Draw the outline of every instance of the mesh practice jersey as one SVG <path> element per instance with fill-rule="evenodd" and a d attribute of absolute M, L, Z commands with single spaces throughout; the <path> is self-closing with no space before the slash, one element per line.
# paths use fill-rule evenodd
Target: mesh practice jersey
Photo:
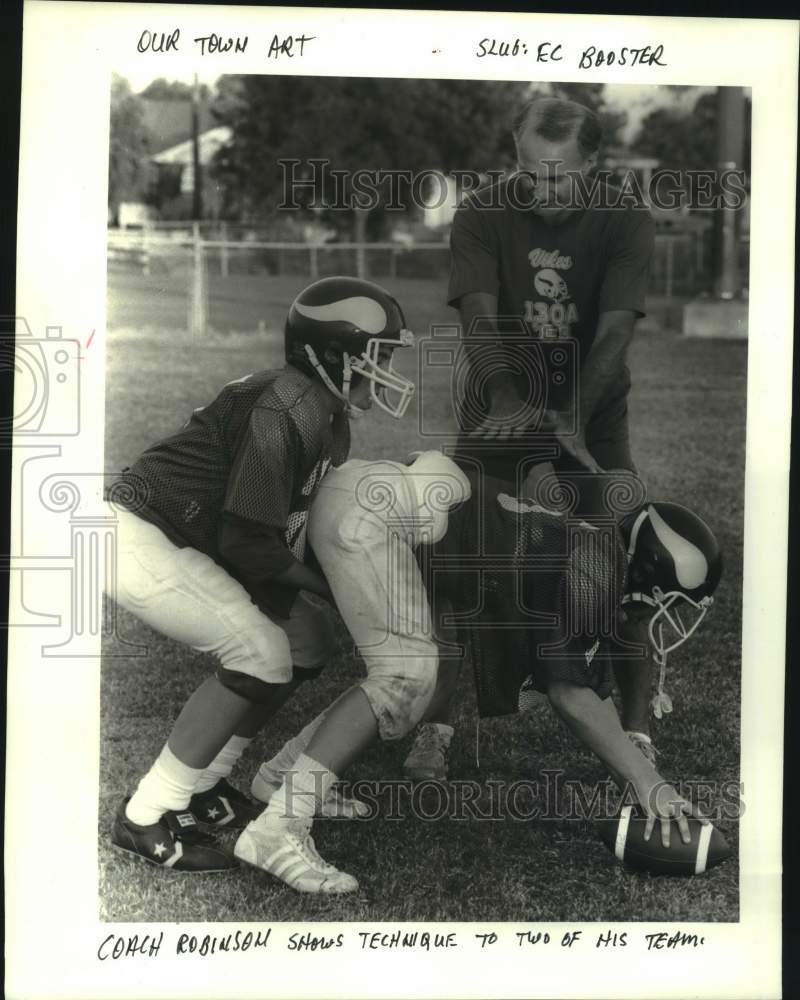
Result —
<path fill-rule="evenodd" d="M 304 561 L 307 513 L 327 468 L 343 463 L 349 450 L 349 423 L 344 413 L 331 418 L 320 403 L 311 378 L 291 368 L 279 371 L 260 371 L 227 384 L 212 403 L 194 411 L 182 430 L 148 448 L 130 468 L 124 469 L 113 498 L 157 526 L 179 547 L 192 546 L 225 565 L 218 548 L 218 532 L 223 511 L 279 534 L 294 559 Z M 275 609 L 275 601 L 266 600 L 270 609 L 289 612 L 287 608 Z M 271 567 L 264 566 L 264 577 L 269 578 Z M 252 593 L 258 604 L 263 594 Z"/>
<path fill-rule="evenodd" d="M 593 688 L 601 698 L 609 695 L 613 685 L 609 649 L 625 582 L 626 558 L 623 542 L 613 525 L 599 527 L 537 507 L 499 502 L 497 489 L 475 490 L 473 497 L 451 514 L 447 536 L 427 554 L 419 554 L 433 599 L 447 597 L 459 619 L 459 637 L 469 651 L 475 677 L 478 708 L 482 716 L 504 715 L 526 708 L 528 691 L 546 692 L 551 681 L 560 680 Z"/>

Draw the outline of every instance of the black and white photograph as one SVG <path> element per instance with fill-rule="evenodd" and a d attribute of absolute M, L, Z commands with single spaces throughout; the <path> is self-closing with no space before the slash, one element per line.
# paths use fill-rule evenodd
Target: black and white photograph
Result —
<path fill-rule="evenodd" d="M 751 964 L 741 934 L 765 957 L 759 995 L 779 996 L 780 794 L 791 336 L 790 266 L 794 213 L 776 213 L 764 161 L 768 57 L 737 75 L 721 60 L 691 73 L 669 18 L 580 18 L 468 14 L 451 36 L 421 12 L 237 9 L 234 18 L 186 7 L 104 12 L 109 51 L 92 65 L 96 138 L 85 183 L 53 187 L 53 200 L 92 204 L 75 258 L 91 260 L 91 277 L 60 318 L 78 263 L 65 265 L 53 294 L 33 302 L 47 275 L 21 269 L 16 329 L 10 691 L 32 705 L 38 675 L 14 672 L 15 656 L 37 656 L 68 719 L 63 768 L 79 753 L 90 769 L 76 781 L 73 808 L 87 813 L 73 858 L 82 875 L 74 929 L 87 937 L 70 996 L 179 996 L 329 996 L 323 961 L 389 981 L 355 983 L 352 995 L 620 995 L 598 973 L 630 964 L 629 996 L 660 975 L 659 997 L 691 978 L 699 996 L 734 996 Z M 11 995 L 48 996 L 20 931 L 20 972 Z M 21 186 L 21 225 L 49 168 L 38 159 Z M 54 50 L 56 30 L 42 16 L 66 5 L 30 4 L 27 21 Z M 798 62 L 774 32 L 764 37 L 790 76 Z M 405 71 L 399 52 L 417 38 L 427 52 Z M 777 189 L 793 190 L 795 162 L 782 164 Z M 320 53 L 349 31 L 362 45 Z M 23 805 L 34 794 L 12 778 L 8 793 Z M 757 595 L 766 579 L 775 598 L 767 613 Z M 497 980 L 476 971 L 493 959 L 504 967 Z M 67 872 L 57 875 L 54 895 L 69 897 Z M 11 888 L 24 922 L 32 901 Z M 46 236 L 39 222 L 22 258 Z M 779 122 L 797 117 L 788 95 Z M 679 37 L 699 42 L 699 20 Z"/>
<path fill-rule="evenodd" d="M 136 93 L 118 76 L 111 97 L 106 433 L 106 471 L 119 502 L 116 636 L 103 662 L 101 769 L 101 900 L 108 919 L 565 920 L 738 919 L 740 649 L 747 336 L 750 96 L 743 88 L 639 87 L 487 81 L 224 76 L 210 85 L 157 79 Z M 166 894 L 161 870 L 221 872 L 217 880 L 171 879 Z M 637 806 L 624 843 L 619 810 Z M 632 801 L 616 802 L 613 773 Z M 674 866 L 689 879 L 658 879 Z"/>

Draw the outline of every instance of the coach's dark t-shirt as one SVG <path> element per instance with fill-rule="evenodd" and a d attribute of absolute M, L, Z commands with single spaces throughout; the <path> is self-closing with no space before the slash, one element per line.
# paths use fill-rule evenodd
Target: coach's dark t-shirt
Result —
<path fill-rule="evenodd" d="M 618 190 L 605 184 L 596 202 L 574 212 L 555 225 L 516 203 L 507 178 L 468 195 L 455 214 L 451 234 L 451 271 L 447 302 L 455 307 L 466 292 L 484 292 L 498 297 L 498 327 L 502 333 L 533 337 L 547 342 L 574 339 L 578 369 L 594 341 L 600 312 L 627 309 L 644 316 L 648 271 L 654 243 L 654 224 L 648 209 L 640 207 L 602 207 L 618 204 Z M 468 415 L 462 409 L 461 424 L 467 431 L 486 413 L 473 363 L 463 391 L 471 399 Z M 549 379 L 545 406 L 562 409 L 568 407 L 569 378 L 560 389 Z M 526 365 L 515 344 L 496 349 L 495 362 L 503 358 L 511 371 L 522 371 Z M 612 387 L 599 410 L 628 392 L 631 377 L 625 367 L 621 381 Z M 528 383 L 518 375 L 519 392 L 525 397 Z M 553 350 L 546 346 L 538 356 L 548 360 Z"/>

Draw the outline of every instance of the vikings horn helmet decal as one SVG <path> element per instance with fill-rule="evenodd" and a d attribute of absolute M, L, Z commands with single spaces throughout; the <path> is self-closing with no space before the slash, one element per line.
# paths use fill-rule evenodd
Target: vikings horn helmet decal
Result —
<path fill-rule="evenodd" d="M 352 379 L 362 377 L 369 380 L 371 399 L 394 418 L 403 417 L 414 393 L 415 385 L 392 367 L 391 354 L 395 348 L 413 346 L 413 334 L 407 329 L 401 307 L 389 293 L 374 283 L 351 277 L 331 277 L 314 282 L 301 292 L 290 307 L 285 326 L 285 354 L 287 362 L 314 377 L 319 377 L 331 392 L 346 403 L 350 416 L 359 416 L 361 411 L 350 405 L 349 394 Z"/>
<path fill-rule="evenodd" d="M 714 534 L 701 518 L 681 505 L 665 502 L 650 502 L 624 520 L 620 526 L 627 547 L 628 573 L 626 592 L 622 604 L 639 603 L 654 609 L 647 628 L 655 660 L 661 668 L 658 693 L 652 703 L 656 718 L 672 709 L 671 701 L 663 689 L 667 655 L 686 641 L 697 629 L 710 607 L 722 572 L 722 556 Z"/>

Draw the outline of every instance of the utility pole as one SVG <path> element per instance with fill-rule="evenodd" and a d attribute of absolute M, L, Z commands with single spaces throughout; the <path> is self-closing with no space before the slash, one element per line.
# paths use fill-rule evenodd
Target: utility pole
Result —
<path fill-rule="evenodd" d="M 709 338 L 746 339 L 748 335 L 748 304 L 742 297 L 742 283 L 739 265 L 740 210 L 720 204 L 713 211 L 713 297 L 701 295 L 687 302 L 683 308 L 682 331 L 685 336 Z M 717 90 L 716 169 L 718 176 L 715 193 L 721 197 L 723 190 L 719 178 L 725 171 L 742 170 L 744 166 L 744 139 L 745 107 L 743 87 L 722 87 Z"/>
<path fill-rule="evenodd" d="M 203 217 L 202 195 L 202 182 L 199 143 L 199 105 L 200 101 L 198 79 L 195 73 L 193 82 L 191 103 L 192 125 L 193 177 L 193 219 L 199 222 Z"/>
<path fill-rule="evenodd" d="M 741 291 L 741 283 L 739 271 L 739 227 L 737 223 L 738 210 L 720 205 L 715 211 L 713 251 L 714 294 L 717 298 L 730 299 L 737 298 Z M 717 94 L 716 168 L 718 172 L 743 169 L 744 149 L 744 96 L 742 87 L 719 87 Z"/>

